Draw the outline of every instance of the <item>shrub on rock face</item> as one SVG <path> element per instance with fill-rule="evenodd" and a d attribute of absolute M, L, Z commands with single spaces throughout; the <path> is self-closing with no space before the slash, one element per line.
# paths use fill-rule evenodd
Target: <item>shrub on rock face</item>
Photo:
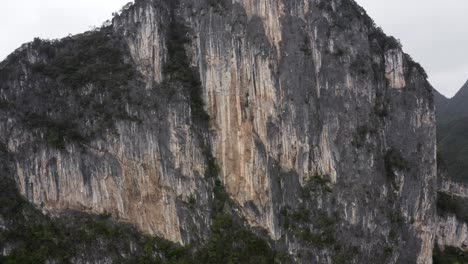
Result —
<path fill-rule="evenodd" d="M 174 90 L 174 85 L 181 85 L 189 91 L 189 95 L 193 120 L 202 122 L 207 121 L 209 117 L 204 108 L 205 105 L 202 96 L 202 86 L 198 74 L 194 68 L 190 66 L 190 62 L 185 49 L 185 45 L 188 44 L 189 40 L 187 36 L 188 30 L 183 24 L 175 22 L 174 18 L 169 28 L 167 44 L 168 50 L 168 60 L 164 67 L 163 71 L 166 76 L 163 85 L 168 90 Z"/>
<path fill-rule="evenodd" d="M 395 171 L 400 171 L 407 170 L 408 168 L 408 164 L 403 158 L 399 150 L 393 148 L 389 148 L 386 152 L 384 157 L 385 165 L 386 172 L 388 177 L 394 177 L 395 175 Z"/>
<path fill-rule="evenodd" d="M 379 117 L 383 119 L 384 118 L 388 116 L 388 100 L 385 100 L 383 97 L 379 96 L 378 96 L 375 101 L 374 108 L 374 113 Z"/>
<path fill-rule="evenodd" d="M 227 3 L 226 0 L 208 0 L 208 2 L 209 6 L 213 8 L 215 12 L 222 12 L 224 8 L 225 8 Z"/>
<path fill-rule="evenodd" d="M 43 135 L 45 140 L 52 146 L 61 149 L 69 142 L 83 142 L 100 135 L 107 130 L 113 130 L 115 121 L 125 119 L 134 121 L 139 118 L 128 115 L 126 106 L 132 109 L 146 105 L 146 101 L 151 101 L 150 96 L 141 96 L 145 88 L 140 84 L 138 73 L 133 65 L 125 61 L 126 49 L 122 40 L 112 34 L 112 28 L 102 29 L 63 39 L 59 41 L 47 41 L 36 38 L 30 45 L 31 52 L 36 55 L 35 63 L 31 65 L 28 72 L 31 85 L 26 90 L 18 90 L 17 94 L 8 98 L 6 110 L 14 115 L 26 126 Z M 13 81 L 20 78 L 16 74 L 25 75 L 24 70 L 7 63 L 13 59 L 9 58 L 0 72 L 0 85 L 1 89 L 7 89 Z M 138 97 L 132 96 L 136 93 L 140 93 Z"/>

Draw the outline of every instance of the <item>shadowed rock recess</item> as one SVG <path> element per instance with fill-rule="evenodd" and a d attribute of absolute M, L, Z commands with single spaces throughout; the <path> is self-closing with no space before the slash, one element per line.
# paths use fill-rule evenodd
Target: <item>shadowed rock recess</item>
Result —
<path fill-rule="evenodd" d="M 9 263 L 398 263 L 431 263 L 438 221 L 436 211 L 437 179 L 435 117 L 432 91 L 423 69 L 402 51 L 400 44 L 377 28 L 361 7 L 348 0 L 136 0 L 133 5 L 128 5 L 108 24 L 97 30 L 55 41 L 37 40 L 24 45 L 0 64 L 0 127 L 1 171 L 0 260 Z"/>

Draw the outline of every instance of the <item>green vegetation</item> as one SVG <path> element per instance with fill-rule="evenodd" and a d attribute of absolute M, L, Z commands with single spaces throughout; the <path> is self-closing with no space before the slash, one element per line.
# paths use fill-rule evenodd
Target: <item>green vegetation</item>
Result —
<path fill-rule="evenodd" d="M 308 209 L 304 208 L 301 208 L 294 212 L 290 215 L 291 219 L 297 222 L 301 222 L 306 223 L 310 222 L 310 212 Z"/>
<path fill-rule="evenodd" d="M 325 213 L 321 212 L 314 216 L 310 222 L 313 223 L 314 229 L 313 233 L 309 228 L 300 230 L 295 234 L 298 238 L 306 242 L 311 246 L 321 249 L 329 247 L 335 245 L 334 232 L 334 227 L 336 222 L 335 219 L 331 218 Z"/>
<path fill-rule="evenodd" d="M 385 259 L 389 258 L 393 253 L 393 248 L 389 246 L 386 246 L 384 249 L 384 253 Z"/>
<path fill-rule="evenodd" d="M 305 35 L 304 40 L 302 44 L 300 50 L 305 54 L 303 55 L 310 56 L 312 55 L 311 44 L 308 36 L 306 36 Z"/>
<path fill-rule="evenodd" d="M 244 226 L 241 219 L 236 221 L 231 214 L 234 205 L 225 191 L 223 185 L 220 180 L 216 179 L 214 189 L 213 223 L 211 227 L 212 237 L 205 247 L 197 253 L 197 263 L 211 264 L 226 263 L 246 263 L 259 264 L 264 263 L 266 264 L 273 263 L 285 257 L 284 254 L 274 251 L 270 246 L 266 239 L 257 236 Z M 211 167 L 217 168 L 215 160 L 211 158 Z"/>
<path fill-rule="evenodd" d="M 64 149 L 65 147 L 65 139 L 63 135 L 65 134 L 65 132 L 58 130 L 57 127 L 50 127 L 47 132 L 47 140 L 48 144 L 58 149 Z"/>
<path fill-rule="evenodd" d="M 107 131 L 111 132 L 115 130 L 114 124 L 116 120 L 124 120 L 139 121 L 138 117 L 127 114 L 126 105 L 131 109 L 152 104 L 149 96 L 141 96 L 145 88 L 140 84 L 138 74 L 132 65 L 125 61 L 126 49 L 121 38 L 114 36 L 112 28 L 102 28 L 102 29 L 63 39 L 59 41 L 50 41 L 35 39 L 31 46 L 37 53 L 40 59 L 30 67 L 30 87 L 18 95 L 8 99 L 8 105 L 5 109 L 20 120 L 22 124 L 43 135 L 46 140 L 50 145 L 59 149 L 64 149 L 67 142 L 83 143 Z M 19 66 L 12 64 L 5 70 L 0 83 L 6 85 L 15 78 L 20 79 L 14 73 Z"/>
<path fill-rule="evenodd" d="M 4 146 L 0 146 L 0 168 L 2 172 L 0 176 L 0 217 L 4 222 L 7 229 L 0 229 L 0 246 L 8 244 L 14 245 L 12 252 L 8 256 L 0 257 L 0 263 L 23 263 L 27 264 L 46 263 L 46 261 L 55 261 L 59 263 L 70 263 L 72 258 L 84 254 L 89 260 L 98 259 L 104 255 L 117 263 L 187 263 L 178 260 L 188 259 L 189 253 L 186 249 L 159 238 L 152 238 L 140 234 L 133 228 L 127 225 L 117 224 L 112 221 L 109 214 L 95 215 L 87 215 L 76 212 L 69 212 L 60 218 L 49 218 L 36 209 L 19 194 L 12 176 L 14 170 L 8 166 L 13 163 Z M 145 248 L 152 248 L 151 254 L 146 254 Z"/>
<path fill-rule="evenodd" d="M 188 198 L 188 203 L 190 208 L 193 209 L 195 208 L 196 204 L 196 198 L 194 194 L 193 193 L 189 195 Z"/>
<path fill-rule="evenodd" d="M 44 139 L 50 145 L 58 149 L 65 149 L 67 143 L 84 144 L 93 139 L 117 132 L 115 125 L 116 121 L 124 120 L 142 123 L 143 115 L 158 109 L 158 104 L 170 99 L 170 93 L 175 94 L 182 89 L 181 94 L 190 98 L 191 113 L 194 121 L 206 121 L 210 119 L 204 108 L 201 83 L 196 69 L 190 66 L 190 61 L 184 48 L 188 43 L 188 29 L 174 18 L 168 28 L 168 59 L 164 69 L 165 79 L 161 89 L 147 89 L 136 67 L 125 59 L 130 55 L 124 40 L 109 27 L 66 38 L 59 41 L 47 41 L 36 38 L 31 45 L 40 59 L 29 68 L 31 84 L 24 92 L 0 103 L 0 107 L 16 117 L 23 124 L 35 132 L 37 139 Z M 18 63 L 11 63 L 27 55 L 20 54 L 9 58 L 0 72 L 0 89 L 9 89 L 9 82 L 20 79 L 23 72 Z"/>
<path fill-rule="evenodd" d="M 383 118 L 387 117 L 388 115 L 388 103 L 389 105 L 388 99 L 386 100 L 382 99 L 384 98 L 380 96 L 378 96 L 375 101 L 374 108 L 374 112 L 378 117 Z"/>
<path fill-rule="evenodd" d="M 319 213 L 316 217 L 314 221 L 314 223 L 320 231 L 319 235 L 315 237 L 314 241 L 314 245 L 318 247 L 319 248 L 323 248 L 329 246 L 331 246 L 335 244 L 334 233 L 334 228 L 336 223 L 335 219 L 334 219 L 330 217 L 325 213 Z"/>
<path fill-rule="evenodd" d="M 45 63 L 38 62 L 32 67 L 36 73 L 40 73 L 63 84 L 68 88 L 79 89 L 88 84 L 93 84 L 102 89 L 109 89 L 109 92 L 119 91 L 119 87 L 125 84 L 137 75 L 132 65 L 125 63 L 123 57 L 124 53 L 118 40 L 111 37 L 109 30 L 104 29 L 96 31 L 90 32 L 74 38 L 67 38 L 57 43 L 53 43 L 36 39 L 31 45 L 50 60 Z"/>
<path fill-rule="evenodd" d="M 391 223 L 395 225 L 397 228 L 402 227 L 405 221 L 405 220 L 401 212 L 398 211 L 388 212 L 388 217 Z M 388 236 L 394 238 L 394 235 L 396 235 L 395 230 L 391 230 L 391 232 Z"/>
<path fill-rule="evenodd" d="M 327 199 L 333 191 L 330 186 L 330 176 L 316 171 L 308 180 L 300 193 L 301 201 L 294 209 L 287 206 L 280 209 L 280 222 L 285 229 L 289 232 L 297 239 L 302 241 L 312 249 L 316 250 L 327 249 L 332 250 L 337 254 L 335 263 L 343 263 L 339 261 L 343 257 L 353 257 L 343 251 L 340 242 L 335 240 L 335 227 L 337 223 L 338 215 L 334 213 L 331 214 L 314 206 L 316 203 L 315 199 L 319 197 L 322 199 Z M 302 253 L 307 254 L 313 252 L 306 250 Z"/>
<path fill-rule="evenodd" d="M 311 176 L 310 176 L 307 182 L 302 191 L 302 197 L 307 199 L 311 197 L 311 193 L 313 193 L 317 194 L 318 191 L 323 191 L 327 193 L 331 193 L 332 191 L 331 187 L 329 186 L 330 184 L 329 175 L 317 172 L 316 172 Z"/>
<path fill-rule="evenodd" d="M 369 32 L 369 41 L 373 50 L 380 53 L 387 50 L 394 49 L 400 49 L 401 45 L 399 41 L 393 37 L 387 36 L 379 26 L 378 28 L 373 19 L 369 17 L 365 10 L 354 1 L 340 1 L 341 6 L 334 9 L 332 6 L 330 1 L 321 1 L 317 3 L 317 7 L 322 10 L 331 14 L 333 14 L 332 17 L 333 26 L 343 30 L 349 29 L 353 21 L 359 21 L 367 27 Z"/>
<path fill-rule="evenodd" d="M 363 76 L 361 75 L 366 75 L 370 70 L 371 69 L 370 64 L 371 60 L 372 59 L 367 56 L 358 55 L 352 62 L 349 68 L 357 74 Z"/>
<path fill-rule="evenodd" d="M 357 128 L 356 134 L 353 136 L 352 145 L 358 148 L 362 148 L 365 144 L 369 135 L 372 135 L 376 133 L 375 129 L 372 129 L 370 128 L 366 125 L 365 125 Z"/>
<path fill-rule="evenodd" d="M 408 65 L 407 67 L 410 69 L 414 68 L 415 69 L 426 79 L 428 78 L 428 76 L 424 68 L 417 62 L 408 54 L 404 54 L 405 58 L 405 62 L 406 61 Z M 406 74 L 405 79 L 410 79 L 410 76 L 408 75 L 410 72 L 411 71 L 407 71 Z M 428 91 L 432 92 L 431 90 Z M 432 89 L 431 87 L 430 89 Z"/>
<path fill-rule="evenodd" d="M 211 8 L 216 12 L 221 13 L 225 10 L 228 2 L 225 0 L 208 0 L 208 3 Z"/>
<path fill-rule="evenodd" d="M 281 220 L 284 228 L 294 232 L 295 237 L 307 243 L 308 245 L 318 249 L 331 248 L 339 245 L 335 240 L 334 234 L 335 232 L 334 228 L 337 222 L 337 216 L 335 215 L 329 216 L 329 214 L 321 210 L 312 211 L 307 207 L 307 203 L 302 204 L 295 210 L 285 207 L 280 210 Z M 316 186 L 324 185 L 326 186 L 328 182 L 322 178 L 323 176 L 315 175 L 317 176 L 311 177 L 312 182 L 308 184 L 313 184 Z M 304 199 L 310 198 L 309 196 Z"/>
<path fill-rule="evenodd" d="M 403 158 L 400 151 L 396 149 L 392 148 L 389 148 L 386 152 L 384 158 L 386 172 L 388 177 L 393 179 L 395 176 L 395 171 L 401 171 L 406 170 L 409 168 L 407 163 Z"/>
<path fill-rule="evenodd" d="M 190 258 L 190 254 L 187 249 L 176 245 L 168 241 L 158 238 L 153 238 L 139 234 L 136 230 L 129 226 L 114 223 L 107 215 L 86 215 L 78 214 L 57 219 L 51 219 L 42 215 L 25 202 L 22 208 L 26 213 L 13 221 L 14 225 L 8 230 L 2 233 L 4 239 L 18 245 L 9 256 L 0 259 L 4 263 L 44 263 L 48 260 L 54 260 L 60 263 L 69 263 L 72 258 L 81 254 L 86 254 L 88 259 L 98 258 L 103 254 L 119 263 L 188 263 L 183 261 Z M 136 248 L 137 252 L 132 252 L 131 247 Z M 128 257 L 123 257 L 124 253 Z"/>
<path fill-rule="evenodd" d="M 333 9 L 331 3 L 328 1 L 321 1 L 316 3 L 317 8 L 318 8 L 325 11 L 329 12 L 333 12 Z"/>
<path fill-rule="evenodd" d="M 372 46 L 371 46 L 375 51 L 380 53 L 388 50 L 395 49 L 401 49 L 401 44 L 398 40 L 393 37 L 389 36 L 386 35 L 380 27 L 374 27 L 372 31 L 369 34 L 369 40 L 372 44 Z"/>
<path fill-rule="evenodd" d="M 451 214 L 455 215 L 460 221 L 468 222 L 468 209 L 466 205 L 468 203 L 468 199 L 451 194 L 443 192 L 438 192 L 437 201 L 437 207 L 439 215 Z"/>
<path fill-rule="evenodd" d="M 359 6 L 356 2 L 352 1 L 343 1 L 339 2 L 339 6 L 333 7 L 331 1 L 321 1 L 316 4 L 318 8 L 331 14 L 333 14 L 332 19 L 333 26 L 341 30 L 345 30 L 349 29 L 354 21 L 364 21 L 365 24 L 368 24 L 372 27 L 376 26 L 373 21 L 367 14 L 365 10 Z"/>
<path fill-rule="evenodd" d="M 335 245 L 335 249 L 337 252 L 332 258 L 332 263 L 337 264 L 345 264 L 350 263 L 352 259 L 356 257 L 359 253 L 359 248 L 355 247 L 353 247 L 349 249 L 344 249 L 338 246 L 337 248 Z"/>
<path fill-rule="evenodd" d="M 212 226 L 212 237 L 204 249 L 201 250 L 197 255 L 198 263 L 214 264 L 223 263 L 250 263 L 254 264 L 259 263 L 263 263 L 267 264 L 271 263 L 275 263 L 275 261 L 280 255 L 273 251 L 265 240 L 254 235 L 251 231 L 240 225 L 235 223 L 229 215 L 225 213 L 218 213 L 214 218 Z"/>
<path fill-rule="evenodd" d="M 263 264 L 277 263 L 287 259 L 287 256 L 272 249 L 268 239 L 257 236 L 242 224 L 243 220 L 234 218 L 230 213 L 232 204 L 224 190 L 222 183 L 217 180 L 214 187 L 215 201 L 213 211 L 212 236 L 205 246 L 197 251 L 189 247 L 182 247 L 160 238 L 141 235 L 133 228 L 127 225 L 117 224 L 111 219 L 109 214 L 97 215 L 86 215 L 76 212 L 71 212 L 59 218 L 53 219 L 43 215 L 17 193 L 14 181 L 4 173 L 0 175 L 0 215 L 8 224 L 8 230 L 0 230 L 1 244 L 7 242 L 17 245 L 8 257 L 0 257 L 0 263 L 44 263 L 50 259 L 59 263 L 68 263 L 76 256 L 83 255 L 89 260 L 98 259 L 104 256 L 109 258 L 116 263 L 150 263 L 179 264 L 194 263 L 207 264 L 230 263 Z M 11 172 L 11 168 L 7 167 L 9 156 L 3 146 L 0 150 L 0 168 L 4 172 Z"/>
<path fill-rule="evenodd" d="M 166 79 L 163 84 L 168 89 L 175 90 L 175 85 L 181 85 L 188 89 L 191 103 L 192 117 L 195 121 L 205 121 L 209 120 L 209 116 L 204 109 L 204 102 L 202 96 L 202 88 L 196 68 L 190 67 L 190 62 L 185 49 L 185 45 L 187 45 L 189 41 L 187 36 L 188 32 L 188 28 L 182 24 L 176 21 L 175 17 L 173 17 L 168 29 L 168 37 L 167 41 L 168 55 L 168 60 L 164 67 L 163 71 Z"/>
<path fill-rule="evenodd" d="M 399 235 L 395 228 L 392 228 L 389 232 L 389 236 L 388 236 L 391 241 L 397 241 L 399 237 Z M 400 215 L 401 217 L 401 212 Z M 403 220 L 404 222 L 404 219 Z"/>
<path fill-rule="evenodd" d="M 346 53 L 343 49 L 339 47 L 335 47 L 335 48 L 332 54 L 338 57 L 343 57 Z"/>
<path fill-rule="evenodd" d="M 212 157 L 211 153 L 207 159 L 207 168 L 205 173 L 205 177 L 212 178 L 217 177 L 219 173 L 219 167 L 216 162 L 216 160 Z"/>
<path fill-rule="evenodd" d="M 467 264 L 468 262 L 468 253 L 461 250 L 457 248 L 451 247 L 447 247 L 443 250 L 440 249 L 438 245 L 436 245 L 433 251 L 433 263 L 436 264 Z"/>

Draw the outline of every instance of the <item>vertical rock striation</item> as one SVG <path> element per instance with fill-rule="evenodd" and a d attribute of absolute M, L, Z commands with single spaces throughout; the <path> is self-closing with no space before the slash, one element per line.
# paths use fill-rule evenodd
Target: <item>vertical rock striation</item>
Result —
<path fill-rule="evenodd" d="M 350 0 L 284 0 L 188 1 L 140 0 L 116 17 L 108 34 L 121 39 L 125 62 L 137 69 L 139 82 L 129 88 L 158 106 L 149 109 L 146 104 L 125 102 L 125 113 L 137 117 L 139 121 L 116 118 L 114 132 L 110 129 L 92 137 L 87 143 L 67 143 L 65 149 L 56 149 L 45 143 L 45 134 L 33 129 L 4 108 L 0 125 L 1 139 L 15 157 L 17 185 L 27 199 L 48 212 L 57 213 L 69 209 L 100 213 L 109 212 L 116 218 L 136 225 L 140 230 L 184 244 L 197 243 L 209 237 L 210 218 L 213 201 L 213 181 L 205 173 L 215 166 L 229 196 L 250 226 L 264 230 L 276 243 L 285 247 L 296 263 L 331 263 L 346 259 L 355 263 L 370 263 L 381 261 L 388 263 L 431 263 L 435 231 L 436 168 L 435 119 L 432 92 L 423 70 L 404 53 L 397 41 L 384 35 L 360 7 Z M 3 101 L 13 101 L 30 93 L 40 82 L 34 70 L 38 60 L 48 64 L 48 58 L 29 43 L 0 65 L 1 76 L 0 95 Z M 196 72 L 196 80 L 190 80 L 190 71 L 176 72 L 166 67 L 171 56 L 190 57 L 190 68 Z M 201 83 L 201 96 L 209 122 L 194 119 L 196 101 L 191 90 L 198 86 L 198 77 Z M 187 40 L 182 53 L 166 45 L 171 34 Z M 192 88 L 181 85 L 188 82 Z"/>

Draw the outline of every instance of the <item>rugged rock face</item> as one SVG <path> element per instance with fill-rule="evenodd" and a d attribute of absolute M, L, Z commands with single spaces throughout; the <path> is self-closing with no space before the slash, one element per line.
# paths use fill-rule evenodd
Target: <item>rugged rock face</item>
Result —
<path fill-rule="evenodd" d="M 405 54 L 396 40 L 385 36 L 356 4 L 349 0 L 296 0 L 188 1 L 140 0 L 114 18 L 111 27 L 52 43 L 37 41 L 24 46 L 0 65 L 2 111 L 0 127 L 1 140 L 14 158 L 16 183 L 26 198 L 48 213 L 59 214 L 68 208 L 93 213 L 111 213 L 114 218 L 134 224 L 142 231 L 184 244 L 200 244 L 210 237 L 211 217 L 216 198 L 213 191 L 217 174 L 234 205 L 232 213 L 240 216 L 260 234 L 271 238 L 298 263 L 375 263 L 431 263 L 436 226 L 436 169 L 435 120 L 432 90 L 422 69 Z M 87 44 L 102 46 L 105 52 L 96 51 L 96 58 L 87 58 L 84 52 L 70 52 Z M 62 67 L 81 60 L 88 59 L 67 71 Z M 48 93 L 46 105 L 34 97 Z M 121 59 L 117 62 L 104 56 L 110 52 Z M 85 72 L 83 76 L 69 79 L 69 75 Z M 124 82 L 110 82 L 122 75 Z M 77 116 L 72 121 L 67 111 Z M 48 122 L 33 122 L 34 117 Z M 128 65 L 131 70 L 115 65 Z M 90 101 L 86 108 L 81 105 Z"/>
<path fill-rule="evenodd" d="M 440 248 L 451 247 L 464 251 L 468 251 L 468 210 L 466 205 L 468 204 L 468 187 L 463 183 L 455 182 L 446 176 L 446 172 L 443 165 L 439 170 L 440 180 L 439 178 L 440 184 L 437 203 L 438 209 L 438 222 L 436 238 L 436 243 Z"/>
<path fill-rule="evenodd" d="M 458 219 L 456 215 L 449 215 L 451 216 L 441 217 L 439 221 L 437 236 L 437 244 L 442 247 L 446 247 L 447 246 L 459 248 L 466 251 L 468 246 L 468 230 L 466 222 Z"/>

